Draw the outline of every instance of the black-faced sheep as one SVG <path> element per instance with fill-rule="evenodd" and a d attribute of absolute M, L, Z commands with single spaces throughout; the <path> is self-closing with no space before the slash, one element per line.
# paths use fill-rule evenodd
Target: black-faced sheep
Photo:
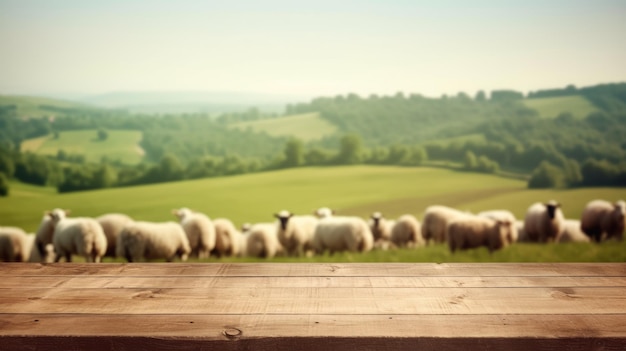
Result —
<path fill-rule="evenodd" d="M 527 211 L 524 222 L 524 230 L 530 242 L 538 242 L 542 243 L 554 241 L 563 228 L 564 222 L 564 217 L 560 208 L 560 204 L 554 201 L 550 201 L 546 203 L 536 203 L 530 206 Z"/>
<path fill-rule="evenodd" d="M 313 238 L 318 219 L 313 216 L 297 216 L 288 211 L 284 210 L 274 215 L 278 220 L 277 227 L 277 236 L 280 243 L 288 255 L 296 256 L 300 256 L 304 255 L 308 252 L 313 250 Z"/>

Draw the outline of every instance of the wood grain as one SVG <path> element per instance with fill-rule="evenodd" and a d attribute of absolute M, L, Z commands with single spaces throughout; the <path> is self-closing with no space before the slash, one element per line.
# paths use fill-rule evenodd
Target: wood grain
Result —
<path fill-rule="evenodd" d="M 81 349 L 100 350 L 123 349 L 193 349 L 324 350 L 335 349 L 366 350 L 371 349 L 404 350 L 502 349 L 513 350 L 622 350 L 626 348 L 626 264 L 251 264 L 8 264 L 0 264 L 0 349 Z"/>

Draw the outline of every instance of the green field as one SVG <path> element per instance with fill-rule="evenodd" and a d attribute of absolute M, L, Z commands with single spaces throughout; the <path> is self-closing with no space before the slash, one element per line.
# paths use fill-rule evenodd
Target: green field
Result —
<path fill-rule="evenodd" d="M 599 110 L 588 100 L 582 96 L 577 95 L 575 96 L 554 97 L 546 98 L 540 98 L 524 99 L 523 102 L 527 107 L 538 111 L 540 116 L 546 118 L 554 118 L 564 112 L 570 112 L 575 118 L 580 119 L 584 118 L 589 114 Z"/>
<path fill-rule="evenodd" d="M 293 115 L 283 117 L 236 123 L 231 126 L 232 128 L 245 129 L 249 128 L 257 132 L 265 132 L 272 136 L 293 136 L 304 141 L 308 141 L 318 139 L 336 132 L 337 128 L 329 122 L 321 118 L 318 113 L 309 113 L 305 114 Z"/>
<path fill-rule="evenodd" d="M 527 190 L 525 182 L 488 175 L 450 171 L 446 169 L 421 167 L 416 168 L 363 166 L 321 168 L 303 168 L 247 175 L 62 194 L 56 194 L 50 189 L 14 184 L 9 198 L 0 198 L 0 217 L 4 226 L 18 226 L 30 231 L 35 231 L 44 211 L 57 207 L 72 209 L 73 216 L 96 216 L 110 212 L 123 212 L 139 220 L 160 221 L 174 220 L 170 209 L 185 206 L 205 213 L 213 218 L 224 217 L 232 219 L 238 227 L 245 222 L 273 222 L 273 213 L 285 208 L 297 214 L 311 213 L 316 207 L 327 206 L 337 209 L 340 214 L 368 217 L 371 212 L 382 211 L 389 219 L 410 212 L 421 220 L 425 207 L 436 203 L 474 212 L 497 208 L 510 209 L 518 218 L 522 218 L 528 206 L 534 202 L 555 199 L 562 203 L 566 217 L 578 218 L 585 204 L 592 199 L 601 198 L 612 200 L 626 197 L 626 188 L 601 188 L 566 190 Z M 441 244 L 418 250 L 396 250 L 363 254 L 346 253 L 332 256 L 318 256 L 311 258 L 275 258 L 280 262 L 294 261 L 391 262 L 419 261 L 424 262 L 525 261 L 613 261 L 626 262 L 626 241 L 620 244 L 606 242 L 601 245 L 581 244 L 558 244 L 546 245 L 518 244 L 490 255 L 485 249 L 472 250 L 453 255 Z M 256 261 L 248 258 L 229 258 L 225 261 Z"/>
<path fill-rule="evenodd" d="M 124 163 L 129 164 L 135 164 L 140 162 L 143 156 L 143 151 L 138 145 L 142 137 L 142 132 L 138 131 L 118 130 L 107 130 L 108 138 L 103 141 L 97 140 L 97 130 L 81 130 L 79 131 L 64 131 L 59 133 L 59 138 L 55 139 L 51 136 L 32 139 L 24 141 L 21 146 L 21 151 L 28 151 L 43 155 L 52 155 L 56 156 L 59 150 L 64 150 L 70 154 L 76 154 L 85 155 L 88 162 L 100 162 L 103 156 L 107 157 L 111 160 L 119 160 Z"/>
<path fill-rule="evenodd" d="M 62 100 L 39 97 L 27 96 L 14 96 L 0 95 L 0 106 L 11 105 L 17 106 L 17 115 L 24 118 L 33 118 L 46 117 L 58 115 L 59 113 L 43 109 L 39 106 L 44 105 L 62 108 L 90 108 L 87 106 L 74 102 Z"/>

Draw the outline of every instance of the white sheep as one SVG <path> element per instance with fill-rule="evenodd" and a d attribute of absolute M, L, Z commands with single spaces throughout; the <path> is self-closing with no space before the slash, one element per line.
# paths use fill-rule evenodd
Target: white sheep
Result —
<path fill-rule="evenodd" d="M 313 238 L 318 221 L 317 217 L 311 216 L 297 216 L 288 211 L 284 210 L 274 214 L 278 221 L 276 225 L 277 227 L 276 231 L 279 242 L 285 250 L 288 255 L 301 256 L 313 250 Z"/>
<path fill-rule="evenodd" d="M 582 213 L 581 218 L 581 228 L 583 232 L 597 242 L 607 239 L 616 239 L 620 241 L 623 239 L 623 233 L 625 228 L 626 208 L 626 203 L 620 200 L 613 204 L 604 200 L 593 200 L 587 204 Z"/>
<path fill-rule="evenodd" d="M 485 211 L 478 213 L 478 216 L 492 219 L 494 220 L 507 221 L 514 224 L 511 229 L 511 235 L 508 239 L 510 245 L 511 244 L 517 242 L 519 238 L 519 235 L 517 227 L 517 220 L 513 213 L 507 210 L 488 210 L 490 211 Z"/>
<path fill-rule="evenodd" d="M 45 211 L 44 215 L 36 232 L 35 237 L 35 246 L 39 253 L 39 256 L 42 258 L 42 262 L 46 262 L 50 261 L 54 259 L 54 249 L 52 243 L 53 234 L 54 234 L 55 225 L 52 219 L 48 214 L 55 211 L 63 211 L 67 217 L 71 211 L 69 210 L 54 209 L 53 211 Z"/>
<path fill-rule="evenodd" d="M 122 231 L 117 239 L 117 256 L 126 258 L 127 262 L 135 262 L 149 260 L 164 259 L 169 262 L 173 261 L 178 256 L 182 261 L 186 261 L 191 250 L 187 237 L 182 227 L 177 222 L 161 222 L 159 223 L 138 221 L 129 223 Z"/>
<path fill-rule="evenodd" d="M 516 220 L 515 223 L 515 228 L 518 234 L 518 237 L 517 242 L 527 242 L 531 241 L 528 238 L 528 237 L 524 228 L 524 221 L 522 220 Z"/>
<path fill-rule="evenodd" d="M 560 208 L 560 204 L 554 201 L 550 201 L 546 203 L 534 203 L 527 210 L 524 222 L 524 229 L 529 241 L 534 242 L 541 242 L 541 243 L 554 241 L 558 235 L 562 230 L 564 222 L 564 217 Z"/>
<path fill-rule="evenodd" d="M 450 222 L 447 227 L 447 236 L 449 248 L 453 253 L 457 250 L 464 250 L 483 246 L 487 247 L 490 253 L 494 251 L 505 247 L 508 245 L 511 232 L 514 223 L 508 221 L 494 220 L 489 218 L 476 216 L 463 216 Z"/>
<path fill-rule="evenodd" d="M 398 218 L 392 228 L 390 241 L 397 247 L 416 247 L 424 245 L 424 239 L 421 232 L 421 227 L 419 222 L 415 216 L 409 214 L 405 214 Z"/>
<path fill-rule="evenodd" d="M 566 219 L 564 223 L 563 229 L 556 238 L 556 242 L 560 243 L 573 242 L 590 242 L 590 238 L 581 230 L 581 223 L 579 220 L 571 219 Z"/>
<path fill-rule="evenodd" d="M 447 225 L 452 221 L 458 218 L 461 218 L 468 215 L 467 213 L 446 206 L 434 205 L 426 208 L 422 223 L 421 233 L 426 242 L 433 241 L 436 243 L 441 243 L 446 242 L 446 237 Z"/>
<path fill-rule="evenodd" d="M 384 218 L 381 212 L 375 212 L 370 215 L 369 226 L 371 231 L 375 242 L 384 241 L 390 241 L 391 237 L 392 229 L 395 224 L 395 221 Z"/>
<path fill-rule="evenodd" d="M 115 213 L 111 213 L 109 214 L 105 214 L 98 217 L 96 219 L 101 226 L 103 230 L 107 240 L 107 248 L 105 256 L 110 257 L 116 257 L 116 246 L 117 238 L 125 226 L 133 221 L 133 219 L 125 214 Z"/>
<path fill-rule="evenodd" d="M 215 247 L 213 251 L 218 257 L 225 256 L 239 256 L 243 254 L 241 244 L 241 234 L 229 219 L 221 218 L 213 219 L 214 228 L 215 226 L 216 240 Z"/>
<path fill-rule="evenodd" d="M 179 218 L 180 223 L 186 233 L 191 249 L 191 257 L 207 258 L 216 245 L 216 235 L 215 226 L 208 216 L 202 213 L 193 211 L 187 208 L 173 209 L 172 213 Z"/>
<path fill-rule="evenodd" d="M 107 246 L 107 240 L 103 230 L 99 223 L 94 218 L 80 217 L 70 218 L 66 217 L 66 211 L 57 209 L 49 213 L 51 219 L 55 226 L 52 240 L 55 253 L 55 262 L 59 261 L 64 256 L 67 262 L 71 262 L 72 255 L 79 255 L 85 257 L 86 262 L 99 262 L 106 252 Z"/>
<path fill-rule="evenodd" d="M 327 250 L 331 253 L 348 250 L 354 252 L 366 252 L 371 250 L 373 246 L 373 236 L 367 224 L 362 218 L 356 217 L 334 217 L 333 216 L 320 219 L 316 227 L 313 240 L 313 247 L 317 253 L 321 253 Z"/>
<path fill-rule="evenodd" d="M 15 227 L 0 227 L 0 261 L 7 262 L 25 262 L 30 260 L 30 254 L 34 237 L 26 234 L 21 228 Z"/>
<path fill-rule="evenodd" d="M 253 225 L 246 231 L 244 235 L 246 239 L 246 255 L 250 257 L 265 258 L 272 258 L 282 253 L 283 249 L 279 242 L 277 235 L 277 227 L 276 223 L 258 223 Z"/>

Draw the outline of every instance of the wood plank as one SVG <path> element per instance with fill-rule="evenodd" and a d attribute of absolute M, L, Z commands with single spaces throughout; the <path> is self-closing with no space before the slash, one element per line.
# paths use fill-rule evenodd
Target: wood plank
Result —
<path fill-rule="evenodd" d="M 61 345 L 65 348 L 98 350 L 125 349 L 181 350 L 207 348 L 230 350 L 252 349 L 269 350 L 326 350 L 330 349 L 433 350 L 475 349 L 540 350 L 587 350 L 591 349 L 622 350 L 626 339 L 626 315 L 598 316 L 591 315 L 463 316 L 434 315 L 430 316 L 398 315 L 353 317 L 332 315 L 306 316 L 281 315 L 277 316 L 251 315 L 183 316 L 179 315 L 146 317 L 127 315 L 112 316 L 94 315 L 22 315 L 0 314 L 0 345 L 7 349 L 24 349 L 26 344 L 35 349 L 58 349 Z"/>
<path fill-rule="evenodd" d="M 47 289 L 0 289 L 0 311 L 7 313 L 33 313 L 42 312 L 53 313 L 170 314 L 182 313 L 191 314 L 362 314 L 569 314 L 584 313 L 603 314 L 626 313 L 626 289 L 620 288 L 423 288 L 264 288 L 226 288 L 192 289 L 167 288 L 151 289 L 90 289 L 86 288 L 72 289 L 55 288 Z"/>
<path fill-rule="evenodd" d="M 1 336 L 46 336 L 139 336 L 148 334 L 157 337 L 195 337 L 217 340 L 224 339 L 223 330 L 230 328 L 240 329 L 244 337 L 253 338 L 276 335 L 296 337 L 309 337 L 359 335 L 379 337 L 453 337 L 461 334 L 465 337 L 503 337 L 508 338 L 529 336 L 558 338 L 571 336 L 590 337 L 626 337 L 626 314 L 600 315 L 579 314 L 557 315 L 443 315 L 363 315 L 356 318 L 350 315 L 247 315 L 226 314 L 222 315 L 184 314 L 142 316 L 129 314 L 112 315 L 92 314 L 83 315 L 67 314 L 20 314 L 0 313 Z M 455 330 L 450 326 L 466 326 L 461 330 Z"/>
<path fill-rule="evenodd" d="M 243 276 L 288 276 L 292 277 L 305 276 L 362 276 L 375 277 L 398 276 L 467 276 L 492 277 L 509 276 L 603 276 L 607 277 L 626 276 L 626 263 L 499 263 L 495 264 L 487 263 L 475 264 L 453 263 L 442 264 L 428 263 L 339 263 L 335 264 L 317 263 L 288 264 L 282 263 L 238 263 L 234 264 L 220 263 L 147 263 L 120 264 L 104 263 L 100 264 L 70 263 L 44 264 L 32 263 L 0 263 L 0 276 L 47 275 L 104 275 L 127 276 Z"/>
<path fill-rule="evenodd" d="M 358 288 L 370 287 L 375 288 L 414 288 L 419 287 L 442 288 L 464 287 L 468 288 L 487 287 L 502 288 L 507 287 L 511 288 L 548 287 L 558 288 L 577 287 L 626 287 L 626 277 L 581 276 L 573 277 L 566 276 L 485 277 L 468 277 L 438 276 L 416 277 L 412 276 L 394 277 L 373 277 L 355 276 L 333 277 L 239 277 L 227 276 L 223 277 L 209 276 L 204 277 L 194 276 L 138 276 L 60 275 L 30 276 L 7 276 L 0 280 L 0 289 L 49 288 L 90 288 L 99 289 L 120 288 L 153 289 L 169 286 L 180 288 L 195 288 L 199 289 L 220 288 L 261 288 L 265 287 L 286 288 L 347 288 L 351 287 Z"/>

